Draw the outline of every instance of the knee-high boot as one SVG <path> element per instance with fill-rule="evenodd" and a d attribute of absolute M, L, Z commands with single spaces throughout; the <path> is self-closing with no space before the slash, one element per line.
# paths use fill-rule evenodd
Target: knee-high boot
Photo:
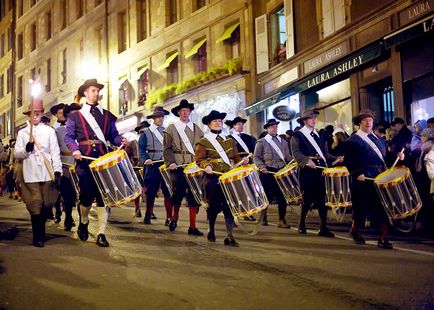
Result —
<path fill-rule="evenodd" d="M 39 214 L 37 215 L 31 215 L 32 232 L 33 236 L 33 246 L 38 247 L 44 247 L 44 243 L 42 239 L 41 238 L 41 215 Z"/>

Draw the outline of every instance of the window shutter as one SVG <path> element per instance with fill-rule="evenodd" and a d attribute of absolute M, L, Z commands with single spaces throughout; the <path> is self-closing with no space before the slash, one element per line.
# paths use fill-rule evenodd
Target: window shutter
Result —
<path fill-rule="evenodd" d="M 334 7 L 333 11 L 334 19 L 334 31 L 336 31 L 339 29 L 344 27 L 346 23 L 345 16 L 345 0 L 333 0 Z"/>
<path fill-rule="evenodd" d="M 287 0 L 284 2 L 284 6 L 286 25 L 286 57 L 287 59 L 291 57 L 295 54 L 294 30 L 294 26 L 293 7 L 293 1 L 291 0 Z"/>
<path fill-rule="evenodd" d="M 327 37 L 328 36 L 334 32 L 333 13 L 333 0 L 322 0 L 322 11 L 323 37 Z"/>
<path fill-rule="evenodd" d="M 265 14 L 260 16 L 255 19 L 255 23 L 256 45 L 256 52 L 257 72 L 258 74 L 262 72 L 267 71 L 269 68 L 268 42 L 267 15 Z"/>

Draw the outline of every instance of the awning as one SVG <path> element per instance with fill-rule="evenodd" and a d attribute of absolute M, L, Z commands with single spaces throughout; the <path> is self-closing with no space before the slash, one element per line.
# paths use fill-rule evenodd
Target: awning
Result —
<path fill-rule="evenodd" d="M 316 87 L 323 83 L 335 78 L 340 75 L 346 74 L 351 72 L 355 69 L 382 55 L 382 48 L 380 43 L 376 43 L 339 61 L 319 71 L 313 73 L 293 83 L 285 85 L 276 90 L 274 94 L 251 105 L 245 108 L 246 116 L 257 113 L 285 98 L 294 94 L 299 93 L 313 87 Z"/>
<path fill-rule="evenodd" d="M 434 15 L 433 15 L 414 23 L 399 30 L 388 35 L 383 38 L 384 42 L 385 48 L 389 48 L 394 46 L 405 42 L 413 38 L 428 32 L 434 30 Z"/>
<path fill-rule="evenodd" d="M 195 44 L 191 50 L 185 55 L 185 59 L 187 59 L 196 54 L 201 46 L 208 40 L 206 38 L 202 40 Z"/>
<path fill-rule="evenodd" d="M 161 67 L 159 68 L 160 70 L 163 69 L 168 68 L 173 60 L 178 56 L 179 52 L 176 52 L 174 53 L 168 57 Z"/>
<path fill-rule="evenodd" d="M 230 38 L 233 32 L 237 29 L 240 24 L 240 22 L 238 22 L 232 25 L 227 28 L 226 29 L 222 35 L 216 40 L 216 43 L 219 43 Z"/>

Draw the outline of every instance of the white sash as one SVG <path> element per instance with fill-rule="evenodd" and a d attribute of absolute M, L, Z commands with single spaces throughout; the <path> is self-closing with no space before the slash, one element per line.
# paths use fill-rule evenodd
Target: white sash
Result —
<path fill-rule="evenodd" d="M 81 113 L 98 138 L 100 140 L 105 144 L 107 144 L 106 140 L 102 131 L 100 127 L 93 116 L 91 115 L 90 111 L 86 111 L 83 109 L 77 112 Z"/>
<path fill-rule="evenodd" d="M 385 161 L 381 152 L 378 148 L 376 144 L 367 136 L 369 135 L 365 133 L 359 129 L 356 133 L 357 135 L 371 147 L 383 162 Z"/>
<path fill-rule="evenodd" d="M 217 140 L 217 136 L 214 134 L 210 132 L 204 135 L 204 136 L 213 146 L 218 153 L 222 160 L 231 167 L 233 167 L 232 166 L 228 157 L 225 151 L 221 145 Z"/>
<path fill-rule="evenodd" d="M 267 134 L 265 137 L 265 139 L 276 152 L 282 160 L 283 161 L 285 162 L 285 159 L 283 154 L 279 147 L 276 144 L 272 139 L 273 137 L 271 135 Z"/>
<path fill-rule="evenodd" d="M 189 152 L 193 155 L 195 154 L 193 147 L 186 133 L 185 134 L 185 129 L 187 125 L 179 121 L 177 122 L 174 123 L 174 124 L 180 136 L 182 141 Z"/>
<path fill-rule="evenodd" d="M 163 144 L 163 137 L 160 132 L 159 133 L 158 127 L 153 124 L 151 124 L 151 126 L 149 128 L 150 130 L 156 137 L 161 144 L 162 146 Z"/>
<path fill-rule="evenodd" d="M 234 132 L 233 132 L 231 136 L 239 143 L 246 153 L 249 153 L 249 150 L 247 146 L 243 140 L 242 139 L 240 135 Z"/>
<path fill-rule="evenodd" d="M 304 127 L 300 130 L 302 133 L 307 139 L 314 148 L 318 154 L 324 161 L 327 165 L 327 162 L 323 153 L 319 146 L 314 139 L 310 134 L 311 132 L 308 128 Z"/>

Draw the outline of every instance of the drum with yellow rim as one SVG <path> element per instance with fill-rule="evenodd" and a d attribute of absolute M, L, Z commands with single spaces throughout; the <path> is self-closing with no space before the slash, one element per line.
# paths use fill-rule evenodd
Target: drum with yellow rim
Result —
<path fill-rule="evenodd" d="M 159 166 L 159 170 L 162 177 L 165 183 L 171 197 L 173 194 L 173 186 L 170 175 L 169 170 L 164 163 L 163 165 Z"/>
<path fill-rule="evenodd" d="M 286 201 L 290 205 L 296 205 L 301 204 L 302 200 L 302 192 L 299 183 L 297 171 L 298 164 L 294 162 L 288 164 L 284 167 L 275 173 L 274 176 L 276 180 L 278 185 L 284 196 Z"/>
<path fill-rule="evenodd" d="M 374 181 L 375 184 L 384 208 L 390 219 L 395 220 L 400 220 L 416 214 L 421 209 L 422 203 L 417 189 L 409 169 L 406 167 L 395 167 L 385 171 L 377 176 Z"/>
<path fill-rule="evenodd" d="M 348 207 L 352 205 L 350 187 L 350 174 L 348 170 L 345 166 L 339 166 L 337 167 L 327 168 L 323 170 L 323 174 L 325 182 L 326 200 L 326 206 L 334 208 L 335 213 L 337 220 L 342 221 L 346 213 Z"/>
<path fill-rule="evenodd" d="M 264 190 L 260 181 L 256 166 L 252 165 L 248 165 L 233 169 L 219 177 L 219 181 L 231 211 L 238 226 L 247 232 L 253 234 L 257 232 L 269 203 Z"/>
<path fill-rule="evenodd" d="M 192 162 L 184 168 L 183 172 L 184 172 L 186 180 L 196 201 L 201 204 L 205 204 L 205 202 L 202 187 L 202 183 L 203 171 L 197 166 L 196 162 Z"/>
<path fill-rule="evenodd" d="M 125 204 L 137 198 L 141 193 L 141 186 L 126 152 L 123 150 L 116 150 L 105 155 L 91 162 L 89 166 L 106 206 L 112 207 L 118 205 Z"/>
<path fill-rule="evenodd" d="M 75 166 L 68 166 L 67 169 L 69 176 L 68 176 L 71 181 L 72 184 L 76 193 L 77 197 L 79 197 L 79 183 L 78 176 L 76 173 Z"/>

